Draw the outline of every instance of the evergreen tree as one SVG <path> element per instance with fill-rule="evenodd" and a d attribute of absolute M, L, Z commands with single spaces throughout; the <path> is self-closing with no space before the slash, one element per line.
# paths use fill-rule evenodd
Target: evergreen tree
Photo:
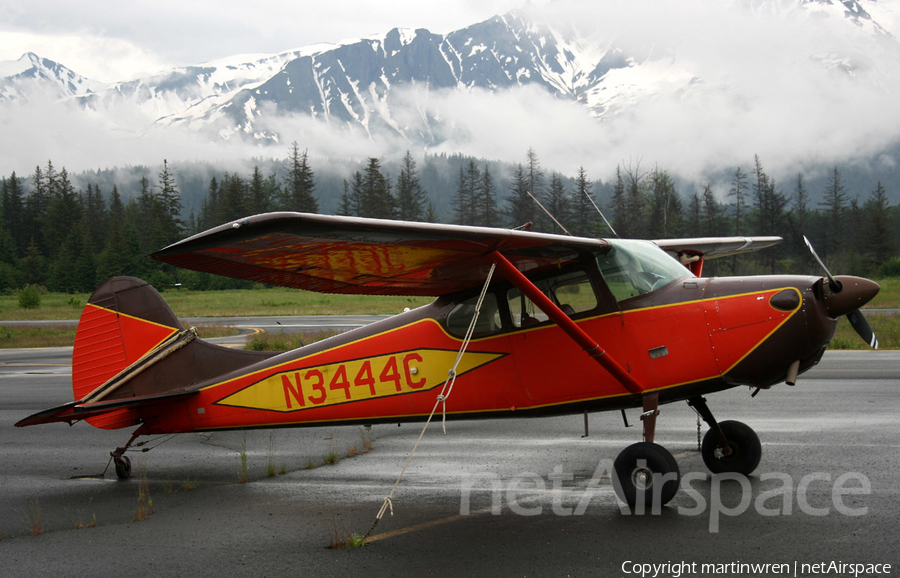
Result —
<path fill-rule="evenodd" d="M 629 226 L 629 219 L 625 183 L 621 173 L 621 167 L 617 165 L 616 172 L 616 180 L 611 201 L 612 205 L 611 210 L 615 232 L 618 237 L 628 237 L 626 232 Z"/>
<path fill-rule="evenodd" d="M 648 236 L 644 225 L 645 221 L 644 217 L 646 202 L 643 181 L 645 174 L 640 172 L 640 164 L 626 169 L 626 188 L 625 203 L 626 207 L 625 214 L 625 230 L 617 230 L 621 236 L 627 238 L 644 238 Z"/>
<path fill-rule="evenodd" d="M 169 234 L 171 239 L 174 241 L 182 235 L 184 224 L 181 218 L 182 205 L 180 196 L 175 183 L 174 175 L 171 174 L 168 168 L 167 161 L 164 159 L 163 167 L 158 176 L 159 182 L 159 188 L 158 199 L 168 217 L 167 223 L 171 228 Z"/>
<path fill-rule="evenodd" d="M 798 173 L 793 196 L 793 205 L 787 217 L 789 231 L 791 235 L 790 242 L 790 251 L 803 266 L 807 270 L 811 259 L 803 238 L 807 233 L 808 224 L 810 219 L 809 196 L 805 187 L 802 175 Z"/>
<path fill-rule="evenodd" d="M 865 253 L 870 270 L 875 270 L 879 266 L 895 256 L 897 252 L 897 245 L 890 221 L 889 210 L 889 204 L 885 189 L 879 180 L 876 187 L 864 205 L 865 217 L 864 233 L 858 236 L 865 237 Z"/>
<path fill-rule="evenodd" d="M 817 250 L 821 245 L 821 253 L 823 257 L 836 253 L 844 236 L 844 227 L 847 197 L 838 168 L 835 166 L 825 189 L 822 201 L 818 204 L 823 208 L 825 229 L 822 235 L 817 241 Z"/>
<path fill-rule="evenodd" d="M 362 188 L 360 196 L 360 216 L 367 217 L 389 219 L 393 217 L 394 204 L 388 179 L 382 173 L 379 158 L 371 157 L 368 162 L 362 181 Z"/>
<path fill-rule="evenodd" d="M 534 202 L 529 195 L 529 180 L 525 169 L 521 163 L 517 167 L 510 185 L 510 195 L 506 197 L 511 227 L 516 228 L 535 222 L 535 212 L 536 208 Z"/>
<path fill-rule="evenodd" d="M 544 199 L 545 195 L 544 173 L 541 168 L 539 160 L 536 153 L 533 148 L 529 148 L 526 154 L 525 172 L 527 179 L 527 191 L 531 193 L 535 199 Z M 532 200 L 534 229 L 540 231 L 549 231 L 554 229 L 555 227 L 550 220 L 537 206 L 536 208 Z"/>
<path fill-rule="evenodd" d="M 46 186 L 46 181 L 40 166 L 36 166 L 32 179 L 32 189 L 25 202 L 25 211 L 22 225 L 23 233 L 23 241 L 29 246 L 34 245 L 38 252 L 43 254 L 46 246 L 45 240 L 41 234 L 41 224 L 45 214 L 49 196 Z"/>
<path fill-rule="evenodd" d="M 562 226 L 567 228 L 567 224 L 571 226 L 571 209 L 570 200 L 566 192 L 561 176 L 557 173 L 552 173 L 549 188 L 547 194 L 547 202 L 545 206 L 547 210 Z M 563 233 L 555 223 L 552 231 Z"/>
<path fill-rule="evenodd" d="M 209 229 L 221 224 L 219 206 L 219 187 L 217 179 L 214 175 L 209 183 L 206 197 L 202 200 L 200 214 L 198 220 L 199 228 L 203 230 Z"/>
<path fill-rule="evenodd" d="M 102 250 L 107 233 L 108 219 L 106 204 L 99 188 L 88 184 L 87 189 L 82 201 L 83 209 L 83 220 L 85 228 L 85 242 L 86 250 L 92 254 L 97 254 Z"/>
<path fill-rule="evenodd" d="M 575 181 L 575 188 L 572 198 L 573 211 L 571 231 L 573 235 L 585 237 L 593 237 L 600 236 L 598 215 L 594 206 L 595 202 L 592 195 L 591 184 L 588 180 L 585 169 L 580 166 Z"/>
<path fill-rule="evenodd" d="M 46 214 L 44 216 L 42 229 L 48 250 L 46 254 L 52 258 L 58 254 L 65 243 L 69 242 L 69 235 L 74 225 L 81 220 L 82 210 L 80 199 L 69 179 L 65 167 L 53 180 L 49 195 Z"/>
<path fill-rule="evenodd" d="M 271 210 L 271 200 L 269 187 L 266 186 L 266 182 L 257 164 L 255 165 L 250 179 L 246 210 L 249 215 L 265 213 Z"/>
<path fill-rule="evenodd" d="M 46 259 L 41 253 L 36 243 L 31 242 L 26 250 L 26 254 L 21 263 L 21 283 L 24 285 L 28 284 L 44 286 L 47 282 L 47 270 Z"/>
<path fill-rule="evenodd" d="M 424 216 L 427 194 L 420 184 L 416 168 L 416 163 L 409 151 L 407 151 L 401 162 L 401 169 L 397 179 L 396 189 L 397 193 L 397 199 L 398 219 L 406 221 L 421 221 Z"/>
<path fill-rule="evenodd" d="M 230 174 L 226 173 L 222 180 L 220 188 L 219 214 L 221 218 L 221 222 L 225 222 L 235 220 L 245 216 L 251 212 L 248 208 L 249 202 L 247 186 L 246 182 L 236 173 Z"/>
<path fill-rule="evenodd" d="M 681 229 L 681 200 L 675 189 L 674 182 L 667 172 L 656 167 L 649 175 L 650 197 L 650 205 L 649 234 L 655 238 L 665 238 L 674 236 L 679 234 Z"/>
<path fill-rule="evenodd" d="M 291 145 L 288 160 L 288 172 L 285 180 L 286 188 L 284 192 L 286 199 L 283 208 L 287 210 L 309 213 L 318 213 L 318 204 L 314 196 L 315 186 L 314 174 L 308 163 L 308 154 L 306 150 L 301 153 L 295 140 Z"/>
<path fill-rule="evenodd" d="M 497 204 L 493 179 L 487 164 L 485 164 L 476 192 L 476 221 L 481 225 L 495 227 L 499 226 L 498 217 Z"/>
<path fill-rule="evenodd" d="M 338 215 L 351 216 L 356 216 L 357 212 L 356 204 L 353 197 L 350 186 L 350 182 L 344 178 L 343 183 L 343 192 L 340 199 L 339 207 L 337 213 Z M 360 174 L 357 170 L 356 175 L 361 178 Z"/>
<path fill-rule="evenodd" d="M 2 207 L 4 220 L 13 242 L 18 256 L 24 256 L 29 241 L 26 237 L 24 196 L 21 180 L 14 171 L 8 179 L 3 179 L 3 185 Z"/>
<path fill-rule="evenodd" d="M 472 219 L 473 207 L 471 203 L 472 192 L 467 188 L 468 184 L 464 168 L 460 165 L 456 190 L 453 201 L 454 209 L 454 223 L 462 225 L 472 225 Z"/>
<path fill-rule="evenodd" d="M 735 172 L 728 195 L 735 198 L 734 209 L 734 235 L 742 235 L 742 218 L 744 215 L 746 202 L 745 198 L 747 187 L 747 175 L 738 167 Z"/>
<path fill-rule="evenodd" d="M 688 227 L 692 236 L 701 236 L 704 229 L 703 224 L 703 212 L 702 203 L 700 198 L 695 191 L 690 200 L 688 212 Z"/>
<path fill-rule="evenodd" d="M 428 200 L 425 212 L 424 221 L 431 223 L 439 223 L 440 221 L 434 206 L 431 200 Z"/>
<path fill-rule="evenodd" d="M 705 186 L 702 195 L 702 212 L 701 216 L 702 222 L 702 227 L 705 236 L 718 236 L 720 232 L 720 226 L 722 210 L 714 195 L 711 186 L 709 182 Z"/>

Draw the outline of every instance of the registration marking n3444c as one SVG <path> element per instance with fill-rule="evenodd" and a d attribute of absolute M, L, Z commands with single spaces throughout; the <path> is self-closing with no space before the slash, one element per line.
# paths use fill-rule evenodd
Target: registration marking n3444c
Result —
<path fill-rule="evenodd" d="M 444 384 L 456 356 L 456 350 L 420 349 L 328 364 L 295 368 L 270 375 L 216 402 L 220 405 L 284 412 L 290 412 L 429 390 Z M 466 352 L 457 370 L 458 376 L 503 356 L 496 353 Z"/>

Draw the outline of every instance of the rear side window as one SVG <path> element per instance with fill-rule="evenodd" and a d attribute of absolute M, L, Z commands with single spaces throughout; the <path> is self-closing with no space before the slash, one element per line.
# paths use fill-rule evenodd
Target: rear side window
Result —
<path fill-rule="evenodd" d="M 589 278 L 584 271 L 576 271 L 535 282 L 536 286 L 567 315 L 571 315 L 595 309 L 598 304 L 597 298 Z M 524 327 L 548 320 L 547 316 L 526 296 L 516 288 L 512 288 L 507 293 L 507 298 L 513 322 L 516 327 Z"/>
<path fill-rule="evenodd" d="M 497 298 L 493 293 L 486 293 L 472 337 L 481 337 L 500 331 L 502 323 Z M 478 294 L 457 304 L 448 315 L 446 323 L 449 332 L 455 336 L 464 337 L 475 313 Z"/>

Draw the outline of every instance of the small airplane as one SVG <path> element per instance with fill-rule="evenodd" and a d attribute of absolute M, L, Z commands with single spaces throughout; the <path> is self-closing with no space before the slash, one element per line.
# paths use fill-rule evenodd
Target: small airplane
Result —
<path fill-rule="evenodd" d="M 846 276 L 789 276 L 701 277 L 704 260 L 767 248 L 781 241 L 780 237 L 736 237 L 655 240 L 595 239 L 513 230 L 282 212 L 246 217 L 182 240 L 151 255 L 154 259 L 187 269 L 330 294 L 436 296 L 432 304 L 284 353 L 235 351 L 197 339 L 195 331 L 184 329 L 158 292 L 145 282 L 128 276 L 109 279 L 92 294 L 78 324 L 72 363 L 74 401 L 24 418 L 16 426 L 82 421 L 104 430 L 138 426 L 128 443 L 111 453 L 118 477 L 130 477 L 131 463 L 125 453 L 139 436 L 213 430 L 423 421 L 433 413 L 439 391 L 447 419 L 535 417 L 612 410 L 639 409 L 644 439 L 624 449 L 614 462 L 616 492 L 626 503 L 665 504 L 676 495 L 681 475 L 672 454 L 654 441 L 659 405 L 684 400 L 710 425 L 700 452 L 710 471 L 751 474 L 761 459 L 761 443 L 753 429 L 737 421 L 716 421 L 703 395 L 742 385 L 764 390 L 783 382 L 793 385 L 800 374 L 818 363 L 835 332 L 837 317 L 847 314 L 862 337 L 876 348 L 877 340 L 858 309 L 876 295 L 880 287 L 868 279 Z"/>

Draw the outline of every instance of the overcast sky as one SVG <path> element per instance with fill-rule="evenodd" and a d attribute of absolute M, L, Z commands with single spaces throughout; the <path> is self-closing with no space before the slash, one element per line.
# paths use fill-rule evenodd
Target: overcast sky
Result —
<path fill-rule="evenodd" d="M 529 147 L 535 147 L 546 168 L 570 175 L 584 165 L 592 177 L 608 179 L 618 165 L 642 160 L 644 169 L 657 165 L 702 186 L 710 174 L 749 165 L 758 153 L 771 174 L 786 182 L 807 168 L 876 162 L 896 172 L 900 159 L 879 154 L 897 145 L 900 120 L 900 0 L 864 0 L 863 5 L 893 37 L 873 33 L 838 13 L 831 18 L 812 18 L 806 10 L 784 11 L 801 0 L 755 1 L 751 11 L 743 0 L 530 0 L 543 16 L 560 26 L 575 23 L 583 39 L 591 36 L 593 50 L 613 42 L 649 61 L 620 73 L 608 93 L 632 86 L 645 87 L 625 106 L 598 122 L 581 103 L 555 97 L 533 85 L 494 93 L 477 90 L 431 92 L 427 98 L 404 86 L 412 114 L 422 106 L 456 131 L 431 152 L 457 152 L 490 159 L 520 162 Z M 193 0 L 120 1 L 0 0 L 0 60 L 13 60 L 27 50 L 58 61 L 84 76 L 101 81 L 125 80 L 180 66 L 248 53 L 275 53 L 311 45 L 381 34 L 394 27 L 426 28 L 435 33 L 447 33 L 524 5 L 525 0 L 421 0 L 313 2 Z M 132 118 L 132 110 L 105 110 L 106 116 L 33 97 L 26 104 L 0 107 L 0 126 L 18 138 L 0 140 L 0 174 L 25 171 L 49 159 L 72 170 L 183 159 L 240 160 L 263 154 L 284 155 L 284 143 L 297 140 L 316 158 L 400 157 L 410 145 L 407 140 L 340 131 L 306 115 L 272 115 L 270 128 L 284 137 L 281 145 L 262 150 L 239 139 L 206 141 L 202 135 L 153 125 L 156 116 Z"/>
<path fill-rule="evenodd" d="M 134 78 L 175 66 L 194 64 L 242 53 L 275 53 L 318 43 L 335 43 L 348 38 L 358 38 L 385 32 L 393 28 L 425 28 L 437 33 L 447 33 L 523 5 L 527 0 L 342 0 L 338 2 L 266 0 L 241 1 L 225 0 L 36 0 L 29 2 L 18 0 L 0 0 L 0 61 L 17 59 L 28 50 L 62 63 L 83 76 L 105 82 Z M 530 0 L 535 5 L 547 4 L 547 0 Z"/>

